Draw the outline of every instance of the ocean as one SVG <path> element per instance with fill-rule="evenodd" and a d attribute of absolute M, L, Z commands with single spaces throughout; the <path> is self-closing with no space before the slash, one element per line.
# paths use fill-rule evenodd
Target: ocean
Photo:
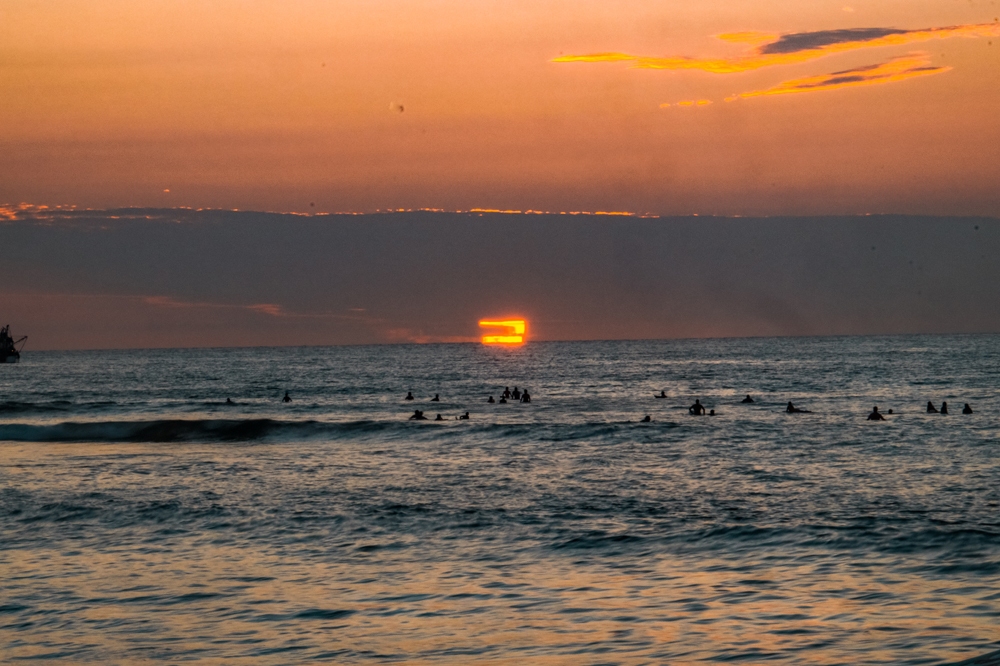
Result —
<path fill-rule="evenodd" d="M 71 664 L 369 664 L 939 664 L 1000 649 L 1000 335 L 530 342 L 514 349 L 462 344 L 51 352 L 25 350 L 21 364 L 0 366 L 0 661 Z M 487 404 L 507 387 L 530 390 L 531 403 Z M 697 399 L 716 415 L 692 416 L 687 408 Z M 948 415 L 926 413 L 927 401 L 950 406 Z M 416 408 L 445 421 L 409 421 Z M 875 404 L 888 420 L 865 419 Z M 812 413 L 785 413 L 788 401 Z"/>

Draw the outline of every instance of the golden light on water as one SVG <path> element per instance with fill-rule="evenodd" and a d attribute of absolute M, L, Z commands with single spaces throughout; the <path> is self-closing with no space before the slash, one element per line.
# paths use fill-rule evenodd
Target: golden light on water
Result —
<path fill-rule="evenodd" d="M 482 344 L 499 345 L 519 345 L 523 344 L 526 332 L 526 321 L 521 319 L 513 319 L 511 320 L 502 320 L 498 321 L 484 320 L 479 321 L 479 326 L 486 328 L 496 328 L 503 329 L 503 334 L 484 335 L 482 338 Z"/>

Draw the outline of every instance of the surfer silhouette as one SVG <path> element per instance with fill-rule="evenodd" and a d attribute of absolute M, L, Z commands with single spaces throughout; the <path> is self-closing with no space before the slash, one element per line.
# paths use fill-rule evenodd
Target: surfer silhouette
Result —
<path fill-rule="evenodd" d="M 791 401 L 789 401 L 786 408 L 786 413 L 812 413 L 808 410 L 806 410 L 795 407 Z"/>
<path fill-rule="evenodd" d="M 936 409 L 931 401 L 928 401 L 927 406 L 927 410 L 926 408 L 927 413 L 938 413 L 938 410 Z"/>
<path fill-rule="evenodd" d="M 669 397 L 665 394 L 665 391 L 661 390 L 661 393 L 658 395 L 654 395 L 655 398 L 661 399 Z"/>
<path fill-rule="evenodd" d="M 868 415 L 867 420 L 880 421 L 885 421 L 884 416 L 878 411 L 878 407 L 874 406 L 872 412 Z"/>
<path fill-rule="evenodd" d="M 754 401 L 750 396 L 748 393 L 745 398 L 740 402 L 743 403 L 754 403 Z"/>
<path fill-rule="evenodd" d="M 492 404 L 496 402 L 491 394 L 488 398 L 487 403 L 488 403 Z"/>
<path fill-rule="evenodd" d="M 972 414 L 973 410 L 972 409 L 968 403 L 965 403 L 965 405 L 962 411 L 963 414 Z"/>
<path fill-rule="evenodd" d="M 942 405 L 940 410 L 940 414 L 942 414 L 947 415 L 948 413 L 947 402 L 942 402 Z"/>
<path fill-rule="evenodd" d="M 284 396 L 282 399 L 283 402 L 286 403 L 293 401 L 290 397 L 290 396 L 288 391 L 286 391 Z"/>
<path fill-rule="evenodd" d="M 414 398 L 411 391 L 410 393 L 409 390 L 404 400 L 414 400 Z"/>
<path fill-rule="evenodd" d="M 521 402 L 524 403 L 530 403 L 531 399 L 531 398 L 527 390 L 524 390 L 521 396 Z"/>
<path fill-rule="evenodd" d="M 434 398 L 431 399 L 431 401 L 440 401 L 439 396 L 440 395 L 436 393 L 434 397 Z"/>
<path fill-rule="evenodd" d="M 414 414 L 409 417 L 409 420 L 427 420 L 422 411 L 420 410 L 415 410 Z"/>
<path fill-rule="evenodd" d="M 642 422 L 647 423 L 652 421 L 651 417 L 648 415 L 647 415 L 639 422 Z"/>
<path fill-rule="evenodd" d="M 704 406 L 700 404 L 700 399 L 696 399 L 695 403 L 689 407 L 689 414 L 694 415 L 704 415 L 706 410 L 705 410 Z"/>

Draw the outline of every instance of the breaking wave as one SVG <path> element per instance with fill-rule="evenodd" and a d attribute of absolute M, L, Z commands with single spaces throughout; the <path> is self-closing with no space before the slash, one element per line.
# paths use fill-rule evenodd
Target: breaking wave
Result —
<path fill-rule="evenodd" d="M 332 423 L 316 421 L 285 421 L 269 419 L 239 419 L 195 420 L 172 419 L 168 420 L 84 422 L 65 422 L 51 425 L 7 424 L 0 425 L 0 441 L 45 442 L 164 442 L 187 441 L 246 441 L 277 437 L 296 439 L 354 433 L 378 432 L 399 425 L 366 420 L 341 423 Z"/>
<path fill-rule="evenodd" d="M 167 442 L 200 441 L 234 442 L 264 440 L 300 441 L 306 439 L 341 439 L 376 435 L 389 438 L 399 437 L 426 439 L 479 435 L 489 439 L 530 439 L 541 442 L 568 442 L 598 439 L 614 444 L 617 437 L 633 435 L 633 428 L 644 428 L 643 432 L 664 432 L 678 427 L 678 423 L 667 421 L 655 423 L 653 430 L 646 424 L 620 422 L 529 424 L 463 423 L 457 428 L 458 421 L 432 422 L 361 420 L 342 422 L 307 420 L 261 419 L 183 419 L 76 422 L 71 421 L 44 425 L 17 423 L 0 424 L 0 441 L 39 442 Z"/>

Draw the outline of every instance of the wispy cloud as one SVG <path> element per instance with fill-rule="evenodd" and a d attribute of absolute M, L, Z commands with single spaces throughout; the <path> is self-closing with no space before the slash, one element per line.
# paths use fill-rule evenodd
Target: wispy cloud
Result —
<path fill-rule="evenodd" d="M 330 312 L 308 313 L 298 313 L 289 311 L 279 304 L 265 303 L 247 305 L 179 300 L 168 296 L 143 296 L 141 299 L 144 304 L 166 308 L 243 310 L 273 317 L 290 318 L 322 318 L 354 320 L 367 322 L 372 321 L 371 317 L 356 315 L 347 315 Z"/>
<path fill-rule="evenodd" d="M 784 34 L 776 40 L 765 44 L 757 50 L 762 54 L 785 54 L 808 50 L 820 50 L 828 47 L 845 44 L 865 44 L 879 41 L 886 38 L 910 34 L 919 34 L 919 31 L 912 33 L 904 30 L 889 28 L 859 28 L 855 29 L 843 29 Z M 922 40 L 927 37 L 917 37 Z"/>
<path fill-rule="evenodd" d="M 674 104 L 666 103 L 660 105 L 661 108 L 667 108 L 673 106 L 682 107 L 703 107 L 713 103 L 709 100 L 703 99 L 701 100 L 685 100 L 673 103 Z"/>
<path fill-rule="evenodd" d="M 238 211 L 211 210 L 186 208 L 159 209 L 155 208 L 127 208 L 103 210 L 95 210 L 69 205 L 59 205 L 49 206 L 24 203 L 14 204 L 0 204 L 0 224 L 21 223 L 30 223 L 42 226 L 77 226 L 103 228 L 109 223 L 121 220 L 158 221 L 181 224 L 195 222 L 206 214 L 213 215 L 224 215 Z"/>
<path fill-rule="evenodd" d="M 726 102 L 744 98 L 771 95 L 832 90 L 846 87 L 890 83 L 917 77 L 945 72 L 952 68 L 944 66 L 932 66 L 926 54 L 917 53 L 893 59 L 887 62 L 831 73 L 785 81 L 771 88 L 743 93 L 727 98 Z"/>
<path fill-rule="evenodd" d="M 994 23 L 907 30 L 888 28 L 866 28 L 817 31 L 777 35 L 759 32 L 742 32 L 717 35 L 723 41 L 752 45 L 748 51 L 735 57 L 706 58 L 682 56 L 667 56 L 663 57 L 634 55 L 623 53 L 602 53 L 562 56 L 551 60 L 558 63 L 581 62 L 633 62 L 632 68 L 677 70 L 692 69 L 715 73 L 736 73 L 777 65 L 799 63 L 834 54 L 874 47 L 904 45 L 934 39 L 957 37 L 973 37 L 1000 36 L 1000 24 Z"/>

